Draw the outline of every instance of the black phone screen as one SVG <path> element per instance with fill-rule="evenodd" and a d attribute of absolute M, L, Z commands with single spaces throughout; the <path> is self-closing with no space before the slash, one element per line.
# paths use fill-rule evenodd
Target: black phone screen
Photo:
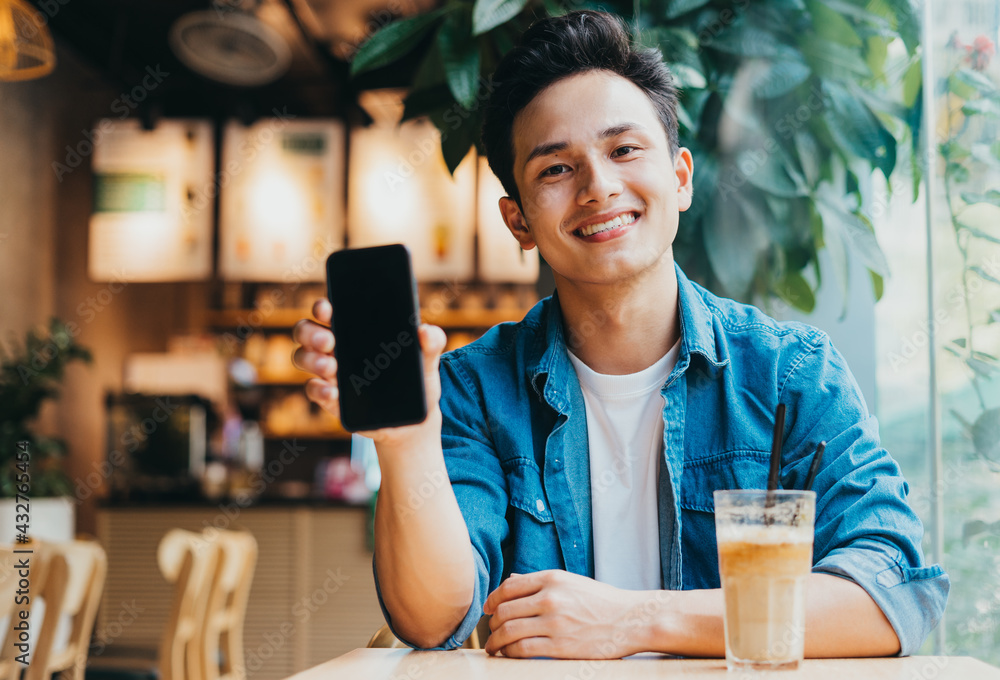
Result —
<path fill-rule="evenodd" d="M 427 410 L 423 382 L 423 368 L 418 336 L 419 310 L 409 251 L 403 244 L 335 251 L 327 260 L 328 293 L 333 309 L 332 331 L 335 337 L 334 355 L 338 363 L 337 375 L 342 425 L 349 431 L 365 430 L 419 423 L 426 418 Z"/>

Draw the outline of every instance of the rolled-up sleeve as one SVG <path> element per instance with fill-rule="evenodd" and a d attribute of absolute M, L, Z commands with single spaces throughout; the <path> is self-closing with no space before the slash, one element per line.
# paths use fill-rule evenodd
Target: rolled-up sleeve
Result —
<path fill-rule="evenodd" d="M 482 397 L 456 357 L 445 354 L 441 361 L 442 394 L 440 404 L 443 418 L 442 431 L 442 445 L 451 486 L 467 526 L 473 550 L 475 569 L 474 593 L 470 608 L 451 636 L 438 649 L 451 649 L 461 646 L 472 633 L 483 614 L 483 607 L 488 596 L 499 584 L 503 568 L 502 545 L 509 533 L 506 515 L 508 492 L 506 480 L 492 444 L 483 410 Z M 398 634 L 383 601 L 373 558 L 376 590 L 385 620 L 396 637 L 411 647 L 418 647 Z"/>
<path fill-rule="evenodd" d="M 842 356 L 823 333 L 817 335 L 803 353 L 789 366 L 780 391 L 780 401 L 789 405 L 792 416 L 784 449 L 783 480 L 785 488 L 801 488 L 813 452 L 820 441 L 827 441 L 822 467 L 813 486 L 817 499 L 813 572 L 827 573 L 854 581 L 868 593 L 883 612 L 900 640 L 901 657 L 915 653 L 943 615 L 951 583 L 940 565 L 925 566 L 921 546 L 923 528 L 920 520 L 907 502 L 908 486 L 897 463 L 880 444 L 877 420 L 869 412 L 860 391 Z"/>

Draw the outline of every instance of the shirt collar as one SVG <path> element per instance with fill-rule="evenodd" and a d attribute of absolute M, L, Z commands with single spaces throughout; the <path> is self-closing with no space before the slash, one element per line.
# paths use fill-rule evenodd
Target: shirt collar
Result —
<path fill-rule="evenodd" d="M 558 411 L 565 412 L 568 406 L 567 382 L 576 376 L 567 353 L 558 296 L 555 292 L 551 297 L 541 301 L 525 318 L 544 332 L 535 334 L 532 344 L 527 353 L 526 370 L 529 381 L 536 392 Z M 717 330 L 717 321 L 706 298 L 709 294 L 705 289 L 690 281 L 675 262 L 680 309 L 681 345 L 678 366 L 682 371 L 690 363 L 690 354 L 701 354 L 713 367 L 720 368 L 729 363 L 728 351 Z"/>

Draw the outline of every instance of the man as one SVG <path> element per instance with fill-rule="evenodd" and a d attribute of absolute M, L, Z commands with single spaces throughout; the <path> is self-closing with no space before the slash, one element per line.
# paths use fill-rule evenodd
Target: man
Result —
<path fill-rule="evenodd" d="M 818 480 L 814 570 L 808 581 L 806 656 L 871 656 L 914 653 L 942 614 L 950 582 L 940 567 L 922 565 L 920 522 L 905 502 L 907 487 L 894 460 L 879 446 L 877 428 L 842 357 L 819 330 L 799 324 L 779 324 L 753 308 L 720 298 L 689 282 L 672 260 L 679 213 L 692 205 L 692 156 L 677 144 L 676 91 L 658 52 L 633 49 L 619 21 L 604 13 L 578 12 L 536 23 L 497 69 L 482 136 L 490 163 L 510 195 L 499 201 L 504 221 L 523 249 L 538 248 L 553 269 L 557 293 L 536 305 L 521 323 L 499 325 L 468 347 L 440 356 L 446 340 L 441 329 L 424 325 L 420 330 L 430 414 L 423 424 L 364 433 L 374 440 L 383 474 L 376 512 L 375 575 L 386 619 L 400 638 L 418 647 L 456 647 L 469 635 L 483 612 L 491 616 L 487 652 L 513 657 L 613 658 L 650 650 L 683 655 L 724 656 L 722 603 L 715 542 L 712 491 L 727 488 L 765 488 L 775 406 L 787 404 L 781 472 L 784 488 L 800 487 L 817 443 L 828 441 Z M 338 405 L 332 333 L 305 320 L 296 327 L 296 364 L 318 376 L 306 386 L 310 398 L 336 414 Z M 411 491 L 436 479 L 435 493 L 413 506 Z M 329 322 L 330 306 L 323 300 L 313 310 L 319 322 Z"/>

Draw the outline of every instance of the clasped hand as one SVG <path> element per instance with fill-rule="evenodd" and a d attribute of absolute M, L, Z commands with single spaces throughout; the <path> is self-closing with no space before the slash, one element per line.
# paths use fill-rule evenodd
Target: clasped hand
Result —
<path fill-rule="evenodd" d="M 507 657 L 539 657 L 589 659 L 607 659 L 620 658 L 642 651 L 642 632 L 652 624 L 649 615 L 643 616 L 644 592 L 623 590 L 586 577 L 559 570 L 550 570 L 526 574 L 513 574 L 490 594 L 484 606 L 484 613 L 491 616 L 490 623 L 491 633 L 484 650 L 491 655 L 501 654 Z"/>

